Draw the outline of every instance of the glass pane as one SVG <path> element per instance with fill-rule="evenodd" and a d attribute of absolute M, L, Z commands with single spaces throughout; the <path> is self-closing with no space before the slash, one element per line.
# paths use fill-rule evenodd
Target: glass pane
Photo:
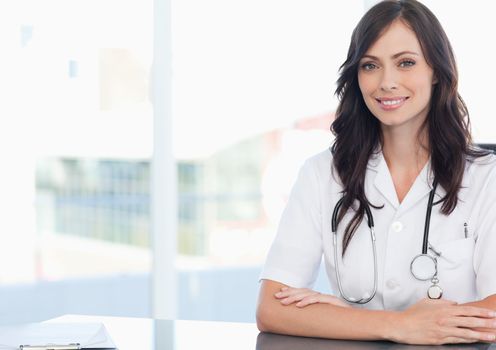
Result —
<path fill-rule="evenodd" d="M 52 0 L 45 1 L 24 0 L 0 4 L 0 29 L 6 59 L 2 61 L 0 86 L 2 98 L 2 123 L 0 130 L 0 155 L 5 162 L 0 183 L 1 201 L 0 279 L 8 300 L 15 300 L 30 312 L 24 315 L 12 305 L 3 306 L 2 322 L 31 321 L 65 313 L 96 313 L 144 316 L 149 314 L 148 295 L 148 279 L 151 263 L 149 189 L 153 114 L 148 92 L 153 48 L 153 1 L 128 1 L 106 0 L 74 1 Z"/>
<path fill-rule="evenodd" d="M 208 1 L 187 0 L 173 2 L 173 86 L 174 146 L 178 166 L 179 216 L 178 244 L 181 294 L 179 318 L 253 321 L 259 271 L 274 235 L 278 220 L 301 162 L 310 155 L 326 149 L 332 140 L 329 127 L 336 104 L 333 93 L 338 67 L 345 58 L 350 32 L 363 11 L 363 1 L 338 2 L 320 1 L 306 2 L 268 1 Z"/>
<path fill-rule="evenodd" d="M 492 57 L 496 54 L 496 47 L 493 43 L 495 30 L 493 13 L 488 2 L 480 0 L 468 3 L 463 1 L 452 2 L 448 7 L 444 2 L 429 0 L 424 2 L 434 13 L 438 18 L 446 32 L 451 43 L 455 54 L 459 71 L 459 92 L 467 105 L 470 115 L 475 142 L 488 143 L 496 143 L 496 135 L 494 131 L 496 126 L 492 105 L 493 93 L 491 88 L 492 82 L 496 81 L 496 71 L 485 64 L 487 58 Z M 460 18 L 464 18 L 461 24 Z"/>

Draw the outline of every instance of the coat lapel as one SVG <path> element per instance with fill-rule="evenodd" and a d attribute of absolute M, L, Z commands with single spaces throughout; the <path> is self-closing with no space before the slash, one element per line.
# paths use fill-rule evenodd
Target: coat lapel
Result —
<path fill-rule="evenodd" d="M 404 212 L 408 210 L 414 206 L 420 201 L 425 199 L 426 207 L 427 209 L 427 199 L 430 192 L 431 191 L 434 178 L 431 172 L 430 162 L 429 160 L 420 173 L 417 177 L 414 183 L 408 192 L 400 206 L 400 211 Z M 439 193 L 440 188 L 439 184 L 435 193 Z M 436 200 L 438 196 L 434 196 L 434 200 Z"/>
<path fill-rule="evenodd" d="M 368 168 L 375 171 L 376 173 L 374 180 L 374 186 L 377 191 L 396 209 L 398 208 L 399 204 L 398 198 L 395 190 L 393 181 L 386 162 L 383 156 L 382 151 L 381 151 L 373 155 L 369 161 Z"/>
<path fill-rule="evenodd" d="M 368 163 L 368 169 L 375 172 L 375 176 L 373 179 L 375 189 L 390 203 L 393 208 L 400 211 L 400 215 L 414 206 L 420 201 L 425 200 L 425 205 L 427 210 L 427 201 L 429 193 L 432 188 L 434 177 L 431 167 L 430 159 L 426 164 L 418 176 L 401 204 L 400 204 L 389 169 L 381 151 L 373 154 Z M 442 186 L 438 185 L 435 193 L 434 202 L 438 201 L 446 196 L 446 192 Z M 471 169 L 469 166 L 464 175 L 461 186 L 465 188 L 469 186 Z"/>

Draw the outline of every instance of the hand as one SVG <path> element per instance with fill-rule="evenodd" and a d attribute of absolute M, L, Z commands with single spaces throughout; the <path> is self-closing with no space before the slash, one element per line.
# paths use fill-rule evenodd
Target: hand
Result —
<path fill-rule="evenodd" d="M 397 318 L 394 323 L 394 333 L 391 340 L 402 343 L 413 344 L 427 344 L 438 345 L 452 343 L 494 342 L 496 331 L 496 313 L 488 309 L 473 306 L 459 305 L 455 302 L 443 300 L 437 300 L 423 299 L 404 311 L 397 314 Z M 482 327 L 488 328 L 492 331 L 477 331 L 473 329 Z"/>
<path fill-rule="evenodd" d="M 320 303 L 330 304 L 343 307 L 350 307 L 350 306 L 338 298 L 332 295 L 324 294 L 305 288 L 301 288 L 283 287 L 280 291 L 275 294 L 275 298 L 280 300 L 281 304 L 286 305 L 290 305 L 296 302 L 296 306 L 302 308 L 311 304 Z"/>

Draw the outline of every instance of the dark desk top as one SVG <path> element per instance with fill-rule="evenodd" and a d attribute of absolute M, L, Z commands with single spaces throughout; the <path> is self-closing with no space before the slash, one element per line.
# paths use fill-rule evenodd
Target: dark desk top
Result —
<path fill-rule="evenodd" d="M 414 346 L 404 345 L 388 342 L 368 342 L 333 340 L 289 336 L 266 333 L 260 333 L 254 323 L 213 322 L 209 321 L 160 320 L 137 318 L 71 315 L 67 315 L 49 321 L 58 322 L 98 322 L 103 323 L 119 350 L 192 350 L 197 349 L 206 350 L 210 349 L 221 350 L 301 350 L 331 350 L 335 349 L 344 350 L 386 349 L 391 350 L 417 350 L 432 349 L 469 350 L 496 349 L 496 345 L 480 344 L 454 345 L 434 347 L 430 346 Z"/>
<path fill-rule="evenodd" d="M 382 349 L 393 350 L 424 350 L 431 349 L 470 350 L 496 349 L 496 344 L 491 345 L 487 344 L 468 344 L 458 345 L 436 346 L 418 346 L 399 344 L 390 342 L 350 341 L 297 337 L 265 333 L 260 333 L 257 338 L 256 350 L 263 350 L 339 350 L 378 350 Z"/>

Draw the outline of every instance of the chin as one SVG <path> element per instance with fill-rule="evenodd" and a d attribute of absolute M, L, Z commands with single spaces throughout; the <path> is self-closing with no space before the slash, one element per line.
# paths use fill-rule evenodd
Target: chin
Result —
<path fill-rule="evenodd" d="M 416 118 L 402 119 L 396 119 L 392 120 L 391 118 L 378 118 L 379 121 L 381 125 L 381 127 L 391 128 L 409 125 L 414 128 L 417 129 L 423 123 L 419 120 L 416 120 Z"/>
<path fill-rule="evenodd" d="M 400 126 L 404 124 L 405 124 L 406 121 L 396 120 L 390 120 L 382 119 L 378 119 L 381 125 L 387 127 L 391 127 Z"/>
<path fill-rule="evenodd" d="M 397 118 L 399 117 L 394 118 L 392 115 L 384 117 L 377 113 L 378 114 L 374 114 L 375 117 L 379 122 L 382 126 L 391 126 L 389 127 L 397 126 L 401 125 L 408 121 L 408 120 Z"/>

